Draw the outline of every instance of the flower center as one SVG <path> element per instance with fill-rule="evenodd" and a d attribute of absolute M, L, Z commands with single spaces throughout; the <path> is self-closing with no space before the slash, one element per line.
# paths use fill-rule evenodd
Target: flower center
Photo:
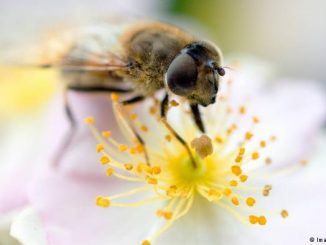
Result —
<path fill-rule="evenodd" d="M 225 123 L 221 128 L 196 138 L 198 131 L 193 125 L 184 129 L 185 140 L 191 147 L 193 159 L 177 139 L 171 136 L 159 119 L 155 105 L 149 109 L 151 116 L 145 119 L 155 125 L 155 132 L 151 132 L 151 128 L 140 122 L 137 114 L 127 112 L 118 102 L 118 96 L 112 96 L 114 110 L 121 129 L 132 144 L 121 144 L 114 139 L 110 131 L 99 132 L 94 125 L 94 120 L 91 116 L 85 120 L 100 143 L 96 147 L 96 151 L 102 154 L 100 161 L 102 165 L 109 166 L 106 170 L 107 176 L 114 176 L 125 181 L 135 183 L 135 188 L 127 191 L 109 196 L 98 196 L 95 204 L 102 207 L 116 206 L 123 207 L 135 207 L 160 201 L 163 207 L 157 210 L 155 215 L 166 220 L 165 224 L 143 241 L 142 245 L 148 245 L 169 228 L 178 219 L 189 212 L 196 195 L 201 195 L 211 203 L 229 212 L 243 223 L 263 225 L 267 224 L 267 219 L 260 208 L 256 208 L 256 199 L 254 195 L 268 196 L 272 188 L 270 184 L 262 187 L 247 186 L 249 175 L 253 170 L 270 164 L 271 158 L 267 157 L 263 160 L 261 152 L 274 141 L 275 137 L 267 139 L 257 139 L 256 143 L 252 142 L 254 127 L 259 123 L 259 119 L 255 116 L 251 118 L 251 123 L 248 130 L 241 134 L 241 139 L 231 145 L 233 134 L 238 128 L 237 123 L 246 112 L 245 106 L 240 106 L 233 120 L 217 119 L 213 118 L 214 125 Z M 223 110 L 218 114 L 228 118 L 231 110 L 222 96 L 219 103 Z M 133 195 L 142 198 L 138 201 L 128 202 L 118 202 L 119 199 L 127 199 Z M 133 133 L 135 128 L 144 140 L 144 145 Z M 281 217 L 288 217 L 288 211 L 282 210 Z M 145 162 L 149 155 L 150 162 Z"/>

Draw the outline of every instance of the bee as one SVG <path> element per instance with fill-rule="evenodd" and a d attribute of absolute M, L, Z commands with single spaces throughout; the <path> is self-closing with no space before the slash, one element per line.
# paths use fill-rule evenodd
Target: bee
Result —
<path fill-rule="evenodd" d="M 190 34 L 173 25 L 155 21 L 142 21 L 128 24 L 118 31 L 113 27 L 101 24 L 79 32 L 64 51 L 60 55 L 56 54 L 56 62 L 44 63 L 40 66 L 44 68 L 55 67 L 60 68 L 67 90 L 86 92 L 100 92 L 133 93 L 134 96 L 121 102 L 123 106 L 139 102 L 153 95 L 160 90 L 164 90 L 164 96 L 160 103 L 160 116 L 165 119 L 168 111 L 169 99 L 172 95 L 181 97 L 189 104 L 194 121 L 200 131 L 205 133 L 205 126 L 202 120 L 199 106 L 207 106 L 215 102 L 219 86 L 220 77 L 225 75 L 225 71 L 222 65 L 222 54 L 218 47 L 211 42 L 199 40 Z M 186 143 L 170 125 L 164 120 L 167 127 L 186 148 L 191 156 L 190 150 Z M 69 103 L 66 103 L 66 113 L 73 128 L 76 124 Z M 144 143 L 137 133 L 135 133 L 140 142 Z M 116 40 L 111 44 L 113 35 Z"/>

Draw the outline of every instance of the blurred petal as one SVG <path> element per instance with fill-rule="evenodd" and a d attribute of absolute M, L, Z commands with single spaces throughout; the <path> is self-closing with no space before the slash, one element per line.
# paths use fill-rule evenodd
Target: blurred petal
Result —
<path fill-rule="evenodd" d="M 132 208 L 128 211 L 118 208 L 112 207 L 105 209 L 100 208 L 95 205 L 96 196 L 112 190 L 117 193 L 127 187 L 126 184 L 101 177 L 94 179 L 81 178 L 63 175 L 50 169 L 42 173 L 44 174 L 34 182 L 30 192 L 30 199 L 32 204 L 38 211 L 45 226 L 50 244 L 130 244 L 130 241 L 137 241 L 141 242 L 141 238 L 145 236 L 146 230 L 154 223 L 155 215 L 153 210 L 149 210 L 148 206 L 135 209 Z M 146 228 L 142 229 L 137 229 L 141 222 Z"/>
<path fill-rule="evenodd" d="M 37 212 L 34 208 L 28 207 L 20 213 L 14 220 L 11 226 L 10 234 L 23 244 L 26 245 L 47 245 L 46 234 L 43 225 Z"/>
<path fill-rule="evenodd" d="M 275 83 L 273 87 L 268 88 L 265 93 L 260 96 L 253 99 L 250 104 L 251 110 L 260 117 L 262 122 L 256 133 L 267 138 L 272 135 L 276 135 L 277 141 L 273 146 L 267 154 L 273 159 L 273 163 L 280 164 L 292 164 L 309 157 L 314 146 L 316 137 L 321 126 L 325 123 L 326 115 L 326 96 L 324 91 L 317 82 L 307 81 L 282 80 Z"/>

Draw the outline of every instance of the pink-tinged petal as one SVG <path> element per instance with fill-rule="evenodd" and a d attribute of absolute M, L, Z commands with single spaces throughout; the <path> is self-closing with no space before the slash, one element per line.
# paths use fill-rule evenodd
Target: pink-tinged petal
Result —
<path fill-rule="evenodd" d="M 35 115 L 23 122 L 17 121 L 13 121 L 10 125 L 6 125 L 2 128 L 6 131 L 2 136 L 3 144 L 1 145 L 0 182 L 0 214 L 10 211 L 26 204 L 27 200 L 26 195 L 26 187 L 32 178 L 37 166 L 38 145 L 41 141 L 41 138 L 37 135 L 43 132 L 39 130 L 44 126 L 44 122 L 40 119 L 42 115 Z"/>
<path fill-rule="evenodd" d="M 299 81 L 283 80 L 278 82 L 259 97 L 253 99 L 250 104 L 250 109 L 261 118 L 261 123 L 255 132 L 258 136 L 268 138 L 272 135 L 276 136 L 276 142 L 271 144 L 266 153 L 273 159 L 273 163 L 278 164 L 292 164 L 309 157 L 314 146 L 316 137 L 326 118 L 326 96 L 320 85 L 312 81 Z"/>
<path fill-rule="evenodd" d="M 46 245 L 47 243 L 46 235 L 44 227 L 36 210 L 32 207 L 27 207 L 19 214 L 15 217 L 12 223 L 10 233 L 13 237 L 17 239 L 21 244 L 32 245 Z"/>
<path fill-rule="evenodd" d="M 94 116 L 97 127 L 101 130 L 111 130 L 115 136 L 118 134 L 117 129 L 118 127 L 112 111 L 112 106 L 109 94 L 89 94 L 69 92 L 68 94 L 68 98 L 72 113 L 76 121 L 76 130 L 70 145 L 65 150 L 61 155 L 58 165 L 58 169 L 64 173 L 73 175 L 77 175 L 89 177 L 103 176 L 102 171 L 94 166 L 98 160 L 95 150 L 96 140 L 87 126 L 84 122 L 84 119 L 89 116 Z M 61 97 L 54 103 L 53 112 L 49 119 L 49 126 L 46 142 L 48 142 L 43 145 L 44 149 L 48 149 L 47 159 L 43 159 L 44 162 L 52 162 L 60 147 L 63 143 L 70 130 L 70 126 L 67 118 Z"/>
<path fill-rule="evenodd" d="M 135 185 L 128 186 L 128 184 L 114 180 L 112 181 L 106 177 L 90 178 L 63 175 L 50 169 L 42 174 L 33 184 L 30 191 L 30 201 L 39 213 L 45 226 L 48 238 L 50 244 L 128 244 L 132 241 L 141 241 L 145 236 L 148 229 L 154 224 L 155 216 L 155 209 L 148 206 L 130 209 L 111 207 L 104 209 L 96 206 L 95 201 L 96 197 L 128 190 L 128 187 L 135 187 Z"/>

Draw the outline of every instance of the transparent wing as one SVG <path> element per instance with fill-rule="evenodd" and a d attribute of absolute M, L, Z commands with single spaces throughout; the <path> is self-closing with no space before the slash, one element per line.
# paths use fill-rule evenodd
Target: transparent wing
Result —
<path fill-rule="evenodd" d="M 57 67 L 61 69 L 74 70 L 107 71 L 126 68 L 128 64 L 123 55 L 123 51 L 119 41 L 119 37 L 124 30 L 130 25 L 130 22 L 110 19 L 105 21 L 94 21 L 86 25 L 72 25 L 68 27 L 59 26 L 52 29 L 33 44 L 29 46 L 25 44 L 20 47 L 14 47 L 6 50 L 6 55 L 0 50 L 2 54 L 1 63 L 3 64 L 28 67 L 33 66 L 46 68 L 51 67 Z"/>

